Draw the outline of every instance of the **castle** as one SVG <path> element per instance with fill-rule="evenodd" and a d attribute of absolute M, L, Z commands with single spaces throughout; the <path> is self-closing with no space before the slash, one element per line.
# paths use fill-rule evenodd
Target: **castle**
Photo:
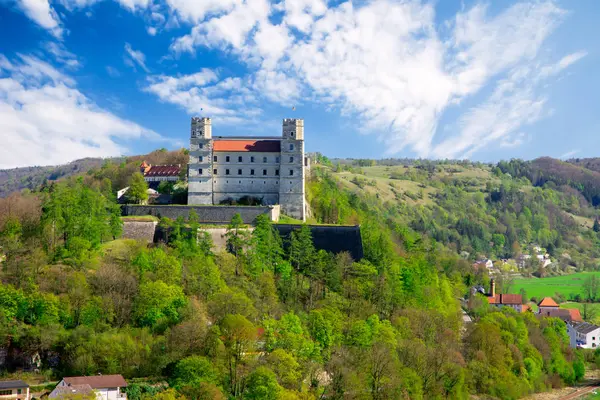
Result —
<path fill-rule="evenodd" d="M 304 121 L 300 119 L 283 119 L 282 135 L 274 137 L 247 137 L 213 136 L 211 119 L 194 117 L 191 122 L 191 131 L 188 176 L 188 205 L 204 205 L 219 204 L 244 197 L 259 198 L 264 205 L 280 204 L 282 213 L 304 221 L 306 217 L 305 186 L 305 175 L 309 167 L 309 162 L 304 153 Z"/>

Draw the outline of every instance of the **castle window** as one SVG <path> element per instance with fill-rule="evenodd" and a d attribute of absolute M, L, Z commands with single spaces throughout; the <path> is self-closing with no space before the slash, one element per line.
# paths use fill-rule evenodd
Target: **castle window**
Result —
<path fill-rule="evenodd" d="M 226 175 L 228 175 L 230 174 L 230 170 L 228 169 L 226 169 L 226 173 L 225 171 Z"/>
<path fill-rule="evenodd" d="M 263 169 L 263 175 L 267 176 L 265 175 L 267 175 L 267 170 L 265 169 Z"/>
<path fill-rule="evenodd" d="M 280 162 L 280 158 L 281 157 L 277 156 L 275 162 L 278 163 Z"/>
<path fill-rule="evenodd" d="M 238 158 L 238 162 L 242 162 L 243 159 L 242 156 L 239 156 Z"/>
<path fill-rule="evenodd" d="M 216 175 L 217 175 L 217 169 L 213 169 L 213 174 Z"/>
<path fill-rule="evenodd" d="M 294 171 L 291 169 L 290 168 L 289 175 L 292 176 L 294 175 Z"/>
<path fill-rule="evenodd" d="M 230 156 L 226 156 L 226 162 L 230 162 Z"/>
<path fill-rule="evenodd" d="M 267 161 L 267 157 L 263 157 L 263 163 L 266 163 Z"/>
<path fill-rule="evenodd" d="M 289 150 L 292 151 L 294 150 L 294 144 L 290 144 L 289 146 Z"/>
<path fill-rule="evenodd" d="M 294 161 L 294 157 L 290 157 L 289 160 L 290 163 L 293 163 Z"/>
<path fill-rule="evenodd" d="M 203 174 L 203 170 L 201 169 L 198 170 L 200 176 L 201 175 Z"/>
<path fill-rule="evenodd" d="M 217 159 L 217 157 L 216 154 L 213 158 L 214 162 L 215 162 L 219 161 Z"/>
<path fill-rule="evenodd" d="M 197 146 L 199 146 L 199 149 L 203 149 L 203 144 L 201 143 Z"/>
<path fill-rule="evenodd" d="M 199 162 L 203 162 L 203 156 L 199 156 Z"/>
<path fill-rule="evenodd" d="M 252 160 L 250 160 L 252 163 L 255 162 L 254 156 L 250 156 L 252 157 L 250 159 Z"/>
<path fill-rule="evenodd" d="M 254 175 L 255 174 L 255 170 L 253 169 L 250 170 L 250 175 Z"/>
<path fill-rule="evenodd" d="M 242 175 L 242 169 L 238 169 L 238 175 Z"/>
<path fill-rule="evenodd" d="M 290 137 L 291 135 L 293 138 L 294 134 L 294 131 L 291 131 L 290 133 Z"/>
<path fill-rule="evenodd" d="M 278 176 L 279 174 L 279 169 L 276 169 L 275 171 L 275 175 Z"/>

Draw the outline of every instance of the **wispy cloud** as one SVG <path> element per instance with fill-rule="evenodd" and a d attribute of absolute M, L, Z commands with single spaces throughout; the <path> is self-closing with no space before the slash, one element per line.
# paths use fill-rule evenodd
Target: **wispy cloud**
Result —
<path fill-rule="evenodd" d="M 546 86 L 562 72 L 586 56 L 585 50 L 559 55 L 554 62 L 548 59 L 545 43 L 568 14 L 552 0 L 522 0 L 497 11 L 479 3 L 463 9 L 441 23 L 432 2 L 380 0 L 365 2 L 313 0 L 209 0 L 201 1 L 115 0 L 126 9 L 137 12 L 142 10 L 149 36 L 173 26 L 188 26 L 188 33 L 172 39 L 169 57 L 176 58 L 202 47 L 224 52 L 246 66 L 248 72 L 242 76 L 220 76 L 212 82 L 191 82 L 200 75 L 153 75 L 144 90 L 154 94 L 162 101 L 176 104 L 191 113 L 201 108 L 232 119 L 260 114 L 260 102 L 237 103 L 241 97 L 288 106 L 299 100 L 316 102 L 360 123 L 363 131 L 375 133 L 391 154 L 408 148 L 420 156 L 454 157 L 468 156 L 493 143 L 506 147 L 517 147 L 525 141 L 525 128 L 549 115 Z M 41 26 L 58 35 L 62 33 L 61 22 L 47 0 L 19 0 L 22 9 Z M 130 67 L 150 73 L 145 55 L 126 42 L 124 61 Z M 232 99 L 221 99 L 213 95 L 232 82 L 239 82 L 245 93 L 221 92 Z M 79 9 L 98 0 L 59 0 L 69 9 Z M 447 114 L 459 116 L 440 127 Z"/>
<path fill-rule="evenodd" d="M 53 57 L 55 61 L 67 67 L 67 68 L 75 70 L 81 67 L 81 64 L 76 55 L 69 51 L 62 42 L 48 41 L 43 46 L 46 52 Z"/>
<path fill-rule="evenodd" d="M 575 149 L 565 153 L 560 156 L 559 155 L 559 159 L 569 159 L 571 158 L 580 152 L 580 150 L 579 149 Z"/>
<path fill-rule="evenodd" d="M 145 63 L 146 58 L 143 52 L 139 51 L 133 49 L 129 43 L 125 43 L 125 49 L 126 53 L 124 59 L 125 64 L 135 69 L 136 65 L 143 69 L 145 72 L 149 73 L 150 71 Z"/>
<path fill-rule="evenodd" d="M 41 27 L 47 30 L 58 39 L 62 38 L 63 32 L 60 19 L 55 11 L 50 5 L 48 0 L 17 0 L 17 4 L 24 13 L 32 20 Z"/>
<path fill-rule="evenodd" d="M 34 160 L 39 165 L 61 164 L 72 160 L 74 156 L 81 157 L 100 157 L 120 155 L 128 152 L 123 143 L 143 137 L 149 140 L 163 140 L 158 134 L 135 123 L 119 117 L 99 107 L 81 92 L 77 88 L 74 80 L 45 62 L 31 55 L 21 55 L 11 60 L 0 53 L 0 116 L 0 130 L 3 134 L 3 140 L 11 146 L 0 146 L 0 168 L 9 168 L 28 165 Z"/>

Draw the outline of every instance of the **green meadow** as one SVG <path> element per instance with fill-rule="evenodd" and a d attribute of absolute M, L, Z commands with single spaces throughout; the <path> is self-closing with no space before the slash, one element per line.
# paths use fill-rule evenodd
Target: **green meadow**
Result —
<path fill-rule="evenodd" d="M 522 278 L 516 279 L 510 291 L 517 294 L 521 289 L 525 289 L 526 293 L 529 298 L 536 297 L 538 300 L 547 296 L 554 296 L 557 292 L 569 298 L 571 294 L 579 294 L 583 295 L 582 288 L 583 283 L 588 276 L 593 275 L 600 277 L 600 272 L 582 272 L 582 273 L 560 276 L 541 278 Z"/>

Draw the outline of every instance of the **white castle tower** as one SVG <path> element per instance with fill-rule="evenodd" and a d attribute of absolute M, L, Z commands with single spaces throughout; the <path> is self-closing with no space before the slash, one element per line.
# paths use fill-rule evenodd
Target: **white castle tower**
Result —
<path fill-rule="evenodd" d="M 189 161 L 188 178 L 188 204 L 213 204 L 212 187 L 212 157 L 213 147 L 211 119 L 194 117 L 191 122 L 191 131 Z"/>

